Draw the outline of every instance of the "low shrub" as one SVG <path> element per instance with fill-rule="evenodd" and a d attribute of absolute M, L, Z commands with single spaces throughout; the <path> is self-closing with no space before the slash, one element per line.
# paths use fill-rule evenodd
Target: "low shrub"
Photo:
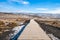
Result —
<path fill-rule="evenodd" d="M 4 25 L 5 23 L 2 21 L 0 21 L 0 25 Z"/>
<path fill-rule="evenodd" d="M 17 26 L 17 23 L 11 22 L 6 26 L 13 27 Z"/>

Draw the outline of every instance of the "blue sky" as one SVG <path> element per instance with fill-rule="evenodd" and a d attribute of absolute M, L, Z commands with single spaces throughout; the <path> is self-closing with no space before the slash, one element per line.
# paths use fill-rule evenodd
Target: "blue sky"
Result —
<path fill-rule="evenodd" d="M 60 0 L 0 0 L 0 12 L 19 12 L 17 13 L 21 12 L 32 13 L 59 13 L 60 15 Z"/>

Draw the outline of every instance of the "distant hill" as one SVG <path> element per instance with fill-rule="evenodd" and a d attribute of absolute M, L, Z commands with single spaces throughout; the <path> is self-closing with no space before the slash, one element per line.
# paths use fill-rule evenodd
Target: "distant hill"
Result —
<path fill-rule="evenodd" d="M 4 12 L 0 12 L 0 14 L 13 14 L 24 15 L 33 15 L 42 17 L 47 18 L 59 18 L 60 20 L 60 14 L 56 14 L 44 13 L 10 13 Z"/>
<path fill-rule="evenodd" d="M 52 18 L 59 18 L 60 20 L 60 14 L 56 14 L 44 13 L 22 13 L 25 14 L 30 15 L 34 15 L 42 17 L 46 17 L 45 18 L 47 17 Z"/>
<path fill-rule="evenodd" d="M 36 13 L 38 14 L 34 14 L 36 15 L 44 17 L 55 18 L 60 18 L 60 14 L 53 14 L 41 13 Z"/>

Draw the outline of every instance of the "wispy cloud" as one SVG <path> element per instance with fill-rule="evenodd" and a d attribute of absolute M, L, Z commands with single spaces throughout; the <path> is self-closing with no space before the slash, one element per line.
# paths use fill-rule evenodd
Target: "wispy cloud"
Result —
<path fill-rule="evenodd" d="M 25 10 L 19 9 L 9 5 L 5 4 L 0 4 L 0 12 L 14 12 L 15 14 L 15 12 L 19 13 L 21 12 L 24 13 L 22 12 L 27 13 L 31 13 L 31 11 L 29 10 Z"/>
<path fill-rule="evenodd" d="M 30 3 L 29 1 L 23 0 L 8 0 L 4 2 L 0 2 L 0 12 L 23 12 L 30 13 L 28 12 L 32 13 L 30 12 L 35 13 L 47 13 L 58 14 L 56 13 L 60 14 L 60 8 L 56 7 L 52 8 L 52 7 L 43 8 L 42 9 L 39 5 L 37 6 L 41 8 L 36 8 L 35 9 L 35 5 L 37 7 L 35 4 L 33 5 L 28 6 Z M 9 4 L 10 3 L 12 4 Z M 32 4 L 33 3 L 31 3 L 31 4 Z M 18 5 L 17 6 L 17 4 L 18 4 Z M 44 6 L 45 6 L 45 5 L 44 4 Z M 25 7 L 26 7 L 26 8 L 25 9 Z M 51 9 L 50 10 L 50 8 L 51 8 Z"/>
<path fill-rule="evenodd" d="M 29 2 L 27 1 L 23 1 L 20 3 L 25 4 L 29 4 Z"/>
<path fill-rule="evenodd" d="M 46 8 L 36 8 L 36 10 L 40 13 L 49 13 L 56 14 L 60 14 L 60 8 L 55 8 L 51 10 L 52 9 Z"/>
<path fill-rule="evenodd" d="M 26 11 L 22 9 L 21 10 L 19 6 L 18 9 L 16 6 L 8 4 L 10 3 L 13 4 L 11 3 L 18 2 L 20 4 L 22 4 L 26 5 L 30 3 L 28 1 L 20 0 L 7 0 L 7 2 L 0 2 L 0 12 L 31 12 L 27 10 Z"/>
<path fill-rule="evenodd" d="M 60 8 L 56 8 L 53 10 L 49 10 L 51 9 L 41 12 L 42 13 L 49 13 L 56 14 L 60 14 Z"/>
<path fill-rule="evenodd" d="M 46 8 L 36 8 L 36 10 L 41 11 L 49 10 Z"/>
<path fill-rule="evenodd" d="M 60 15 L 60 8 L 58 9 L 57 7 L 57 9 L 49 11 L 47 12 L 56 14 L 59 13 Z"/>
<path fill-rule="evenodd" d="M 33 11 L 27 10 L 17 10 L 16 12 L 27 13 L 31 13 Z"/>
<path fill-rule="evenodd" d="M 20 4 L 24 4 L 25 5 L 31 3 L 29 1 L 19 0 L 8 0 L 8 2 L 16 2 Z"/>

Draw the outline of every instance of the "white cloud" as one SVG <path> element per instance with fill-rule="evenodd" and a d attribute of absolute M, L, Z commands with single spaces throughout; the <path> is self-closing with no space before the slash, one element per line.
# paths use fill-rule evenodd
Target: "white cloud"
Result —
<path fill-rule="evenodd" d="M 41 11 L 49 10 L 46 8 L 36 8 L 36 10 Z"/>
<path fill-rule="evenodd" d="M 57 7 L 56 9 L 48 11 L 48 10 L 44 13 L 47 13 L 58 14 L 60 14 L 60 8 L 58 9 Z"/>
<path fill-rule="evenodd" d="M 31 13 L 31 11 L 27 10 L 17 10 L 16 12 L 28 13 Z"/>
<path fill-rule="evenodd" d="M 20 4 L 25 4 L 23 5 L 28 4 L 31 3 L 29 1 L 19 0 L 8 0 L 8 2 L 18 2 Z"/>
<path fill-rule="evenodd" d="M 20 2 L 23 4 L 29 4 L 29 2 L 25 1 Z"/>
<path fill-rule="evenodd" d="M 21 12 L 25 12 L 28 13 L 32 11 L 29 10 L 23 10 L 19 8 L 17 8 L 13 6 L 9 5 L 5 3 L 0 3 L 0 12 L 19 12 L 17 13 Z"/>
<path fill-rule="evenodd" d="M 56 8 L 53 10 L 54 9 L 42 8 L 36 8 L 37 11 L 41 13 L 49 13 L 56 14 L 60 14 L 60 8 Z"/>

